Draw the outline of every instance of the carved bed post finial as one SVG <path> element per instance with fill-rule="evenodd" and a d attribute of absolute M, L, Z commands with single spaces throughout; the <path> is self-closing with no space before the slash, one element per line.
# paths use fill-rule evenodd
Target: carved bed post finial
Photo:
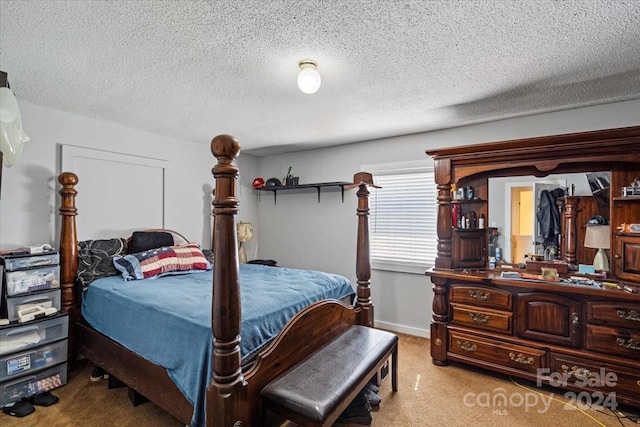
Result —
<path fill-rule="evenodd" d="M 362 307 L 361 324 L 366 326 L 373 327 L 373 306 L 371 298 L 370 281 L 371 274 L 369 241 L 368 237 L 369 231 L 369 225 L 368 221 L 369 213 L 368 200 L 369 192 L 365 184 L 361 184 L 357 193 L 358 199 L 358 207 L 357 211 L 358 221 L 358 231 L 357 254 L 356 270 L 357 282 L 357 305 Z"/>
<path fill-rule="evenodd" d="M 235 219 L 239 204 L 236 193 L 236 183 L 239 171 L 234 161 L 240 151 L 240 145 L 236 139 L 229 135 L 218 135 L 211 141 L 211 151 L 219 161 L 212 170 L 215 180 L 215 196 L 213 202 L 215 219 L 213 284 L 212 323 L 214 352 L 213 357 L 213 384 L 222 396 L 230 394 L 234 387 L 242 383 L 240 341 L 241 313 L 238 258 Z"/>
<path fill-rule="evenodd" d="M 354 183 L 344 188 L 353 188 L 358 187 L 358 205 L 357 209 L 358 223 L 357 257 L 356 262 L 357 292 L 356 306 L 361 308 L 359 324 L 372 327 L 374 316 L 370 285 L 371 270 L 370 261 L 369 232 L 369 211 L 368 198 L 370 193 L 367 187 L 370 186 L 377 188 L 381 187 L 374 185 L 372 174 L 365 172 L 359 172 L 354 175 Z"/>
<path fill-rule="evenodd" d="M 61 198 L 61 204 L 59 211 L 61 218 L 60 238 L 61 276 L 61 295 L 62 301 L 61 305 L 63 310 L 69 312 L 77 305 L 74 282 L 77 268 L 78 258 L 76 219 L 77 211 L 75 202 L 77 193 L 75 186 L 78 182 L 78 178 L 74 173 L 68 172 L 64 172 L 59 175 L 58 180 L 62 187 L 59 191 Z"/>
<path fill-rule="evenodd" d="M 61 196 L 61 204 L 59 210 L 61 218 L 59 255 L 60 255 L 61 301 L 61 309 L 69 314 L 71 317 L 69 336 L 69 361 L 75 360 L 76 355 L 74 327 L 76 321 L 80 314 L 79 305 L 76 294 L 75 279 L 78 261 L 78 254 L 76 220 L 77 211 L 76 204 L 76 199 L 77 191 L 75 188 L 78 182 L 78 178 L 74 173 L 68 172 L 63 172 L 58 177 L 58 181 L 63 187 L 58 191 Z"/>

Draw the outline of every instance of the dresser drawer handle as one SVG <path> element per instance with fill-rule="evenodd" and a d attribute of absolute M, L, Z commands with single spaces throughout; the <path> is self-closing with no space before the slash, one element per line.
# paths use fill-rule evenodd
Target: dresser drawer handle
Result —
<path fill-rule="evenodd" d="M 570 368 L 566 365 L 562 365 L 561 367 L 564 373 L 567 374 L 575 376 L 576 378 L 585 379 L 591 377 L 591 373 L 592 372 L 587 369 L 583 368 L 576 367 L 578 366 L 573 366 Z"/>
<path fill-rule="evenodd" d="M 491 296 L 491 293 L 478 290 L 470 290 L 468 295 L 477 300 L 484 301 L 489 300 Z"/>
<path fill-rule="evenodd" d="M 631 310 L 628 312 L 623 311 L 625 310 L 617 310 L 617 313 L 619 317 L 623 319 L 635 321 L 640 322 L 640 312 L 636 310 Z"/>
<path fill-rule="evenodd" d="M 622 347 L 625 348 L 640 351 L 640 341 L 633 339 L 626 340 L 622 338 L 617 338 L 617 344 Z"/>
<path fill-rule="evenodd" d="M 473 322 L 480 324 L 484 324 L 489 322 L 492 318 L 491 316 L 478 313 L 469 313 L 469 316 Z"/>
<path fill-rule="evenodd" d="M 534 358 L 530 356 L 525 356 L 524 354 L 520 353 L 517 354 L 513 353 L 509 353 L 509 356 L 510 360 L 514 361 L 514 362 L 526 365 L 532 365 L 534 362 Z"/>
<path fill-rule="evenodd" d="M 464 341 L 462 342 L 458 339 L 456 343 L 457 344 L 459 348 L 465 351 L 469 352 L 473 352 L 477 351 L 477 346 L 476 344 L 472 344 L 468 341 Z"/>
<path fill-rule="evenodd" d="M 580 321 L 578 314 L 574 312 L 573 314 L 572 312 L 572 319 L 573 331 L 576 332 L 577 332 L 579 327 Z"/>

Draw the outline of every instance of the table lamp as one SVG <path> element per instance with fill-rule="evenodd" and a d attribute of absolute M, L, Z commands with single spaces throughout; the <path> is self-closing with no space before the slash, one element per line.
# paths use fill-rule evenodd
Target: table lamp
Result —
<path fill-rule="evenodd" d="M 247 255 L 243 243 L 249 241 L 253 239 L 253 232 L 251 223 L 245 223 L 241 222 L 236 225 L 237 233 L 237 238 L 239 243 L 238 254 L 240 263 L 247 263 Z"/>
<path fill-rule="evenodd" d="M 598 249 L 593 261 L 593 266 L 595 270 L 609 271 L 609 264 L 607 256 L 604 250 L 610 248 L 610 225 L 587 225 L 584 244 L 585 247 L 594 248 Z"/>

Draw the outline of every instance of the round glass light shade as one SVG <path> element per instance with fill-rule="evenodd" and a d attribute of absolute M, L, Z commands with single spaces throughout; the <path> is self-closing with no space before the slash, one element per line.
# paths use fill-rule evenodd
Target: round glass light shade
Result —
<path fill-rule="evenodd" d="M 321 84 L 321 79 L 320 75 L 316 69 L 315 63 L 309 62 L 301 62 L 300 64 L 301 70 L 298 76 L 298 85 L 301 91 L 307 94 L 312 94 L 316 92 L 319 88 Z"/>

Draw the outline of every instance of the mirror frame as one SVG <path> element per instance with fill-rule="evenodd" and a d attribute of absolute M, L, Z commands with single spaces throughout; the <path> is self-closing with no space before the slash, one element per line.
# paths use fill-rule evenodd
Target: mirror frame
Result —
<path fill-rule="evenodd" d="M 640 126 L 629 127 L 504 141 L 461 146 L 426 151 L 434 160 L 435 179 L 438 190 L 438 220 L 437 224 L 438 248 L 435 265 L 435 269 L 450 269 L 457 264 L 453 258 L 451 213 L 451 188 L 453 183 L 459 186 L 473 182 L 480 190 L 480 197 L 487 197 L 488 176 L 519 176 L 523 175 L 546 176 L 551 173 L 556 173 L 612 171 L 612 189 L 626 184 L 614 181 L 615 170 L 625 171 L 618 176 L 627 176 L 639 169 L 640 159 Z M 570 225 L 563 241 L 568 248 L 577 246 L 575 224 Z M 612 217 L 611 224 L 616 224 L 617 218 Z M 612 227 L 612 235 L 616 228 Z"/>

